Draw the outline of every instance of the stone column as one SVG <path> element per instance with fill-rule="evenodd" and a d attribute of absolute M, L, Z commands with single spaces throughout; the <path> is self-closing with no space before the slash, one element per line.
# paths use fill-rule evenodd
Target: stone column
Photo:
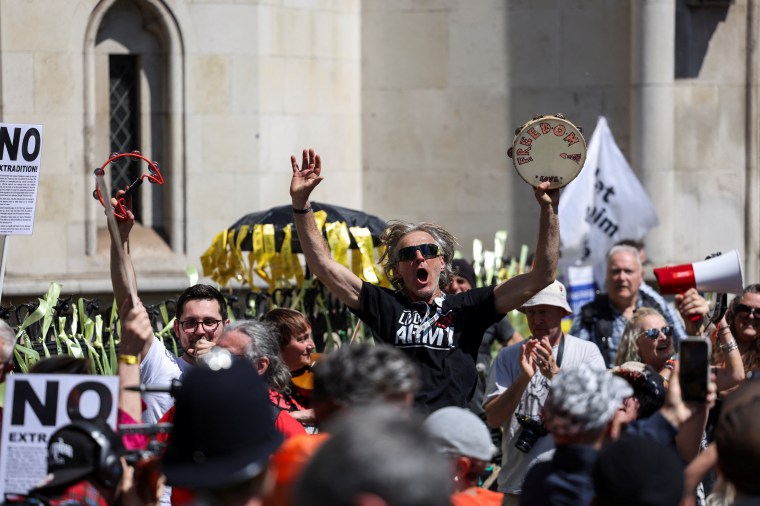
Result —
<path fill-rule="evenodd" d="M 673 92 L 675 61 L 675 0 L 631 0 L 631 163 L 634 170 L 638 174 L 658 213 L 660 225 L 649 233 L 646 239 L 647 254 L 657 264 L 670 262 L 674 259 L 673 242 L 673 211 L 672 204 L 674 192 L 674 109 Z"/>
<path fill-rule="evenodd" d="M 744 278 L 746 284 L 757 282 L 760 272 L 760 204 L 760 51 L 757 47 L 758 39 L 760 32 L 760 9 L 753 0 L 747 3 L 747 77 L 748 81 L 746 103 L 746 122 L 747 126 L 746 143 L 747 158 L 746 162 L 745 253 L 744 263 L 745 267 Z"/>

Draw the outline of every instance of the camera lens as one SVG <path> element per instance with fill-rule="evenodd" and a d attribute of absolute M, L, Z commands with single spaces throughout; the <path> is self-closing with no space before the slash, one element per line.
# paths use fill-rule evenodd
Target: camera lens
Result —
<path fill-rule="evenodd" d="M 519 437 L 515 444 L 515 447 L 522 452 L 529 453 L 532 448 L 537 440 L 539 436 L 537 433 L 529 428 L 524 428 L 521 432 Z"/>
<path fill-rule="evenodd" d="M 514 446 L 522 452 L 527 453 L 532 449 L 538 438 L 548 434 L 541 421 L 534 420 L 527 416 L 519 415 L 516 417 L 519 424 L 523 427 Z"/>

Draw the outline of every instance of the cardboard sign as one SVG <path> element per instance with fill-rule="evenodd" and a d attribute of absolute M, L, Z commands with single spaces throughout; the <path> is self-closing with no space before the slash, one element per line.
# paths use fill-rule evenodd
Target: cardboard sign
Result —
<path fill-rule="evenodd" d="M 75 421 L 105 420 L 112 427 L 116 427 L 118 402 L 118 376 L 62 375 L 35 374 L 31 375 L 13 374 L 6 379 L 6 397 L 3 415 L 2 436 L 0 444 L 0 497 L 10 494 L 25 494 L 47 475 L 47 445 L 49 436 L 58 428 Z"/>
<path fill-rule="evenodd" d="M 32 235 L 40 168 L 42 141 L 42 125 L 7 124 L 0 122 L 0 235 Z"/>

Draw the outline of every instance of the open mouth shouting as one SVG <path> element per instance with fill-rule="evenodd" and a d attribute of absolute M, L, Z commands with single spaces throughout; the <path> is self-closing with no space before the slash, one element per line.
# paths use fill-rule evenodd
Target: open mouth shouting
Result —
<path fill-rule="evenodd" d="M 430 274 L 427 269 L 423 266 L 418 266 L 416 273 L 416 277 L 419 284 L 423 286 L 427 284 L 430 277 Z"/>

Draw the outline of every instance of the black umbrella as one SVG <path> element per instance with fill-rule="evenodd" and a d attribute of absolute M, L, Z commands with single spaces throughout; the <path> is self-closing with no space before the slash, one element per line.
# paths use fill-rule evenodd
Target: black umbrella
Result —
<path fill-rule="evenodd" d="M 247 214 L 234 223 L 228 230 L 240 230 L 242 226 L 246 225 L 250 227 L 246 237 L 241 244 L 241 251 L 253 251 L 253 236 L 252 227 L 257 224 L 272 224 L 275 228 L 275 235 L 276 249 L 280 252 L 285 234 L 284 229 L 289 224 L 293 224 L 293 214 L 291 205 L 275 206 L 267 210 Z M 356 227 L 367 228 L 371 234 L 374 246 L 380 245 L 379 238 L 386 226 L 386 222 L 376 216 L 352 209 L 338 206 L 315 202 L 311 202 L 311 206 L 314 212 L 323 211 L 327 214 L 326 223 L 343 222 L 350 227 Z M 302 249 L 293 225 L 293 233 L 291 241 L 291 248 L 293 253 L 303 253 Z M 357 250 L 358 246 L 352 234 L 350 240 L 350 248 Z"/>
<path fill-rule="evenodd" d="M 237 221 L 232 226 L 216 235 L 211 245 L 201 257 L 204 273 L 223 286 L 233 278 L 253 287 L 253 272 L 257 274 L 269 284 L 271 289 L 279 287 L 286 283 L 286 279 L 294 279 L 299 286 L 303 278 L 300 265 L 296 269 L 293 254 L 303 252 L 293 224 L 293 214 L 291 205 L 284 205 L 245 215 Z M 311 202 L 311 206 L 319 218 L 325 212 L 324 224 L 345 223 L 348 228 L 357 227 L 367 230 L 372 239 L 372 250 L 381 244 L 379 238 L 386 226 L 386 222 L 375 216 L 348 208 L 315 202 Z M 274 245 L 270 236 L 258 250 L 254 247 L 254 230 L 257 225 L 271 225 L 274 230 Z M 359 247 L 353 233 L 349 232 L 349 249 L 357 250 Z M 282 249 L 288 232 L 290 236 L 289 248 Z M 262 255 L 267 255 L 266 260 L 262 261 Z M 365 254 L 374 256 L 374 251 Z M 247 256 L 242 252 L 250 252 Z M 366 279 L 361 273 L 356 273 Z"/>

